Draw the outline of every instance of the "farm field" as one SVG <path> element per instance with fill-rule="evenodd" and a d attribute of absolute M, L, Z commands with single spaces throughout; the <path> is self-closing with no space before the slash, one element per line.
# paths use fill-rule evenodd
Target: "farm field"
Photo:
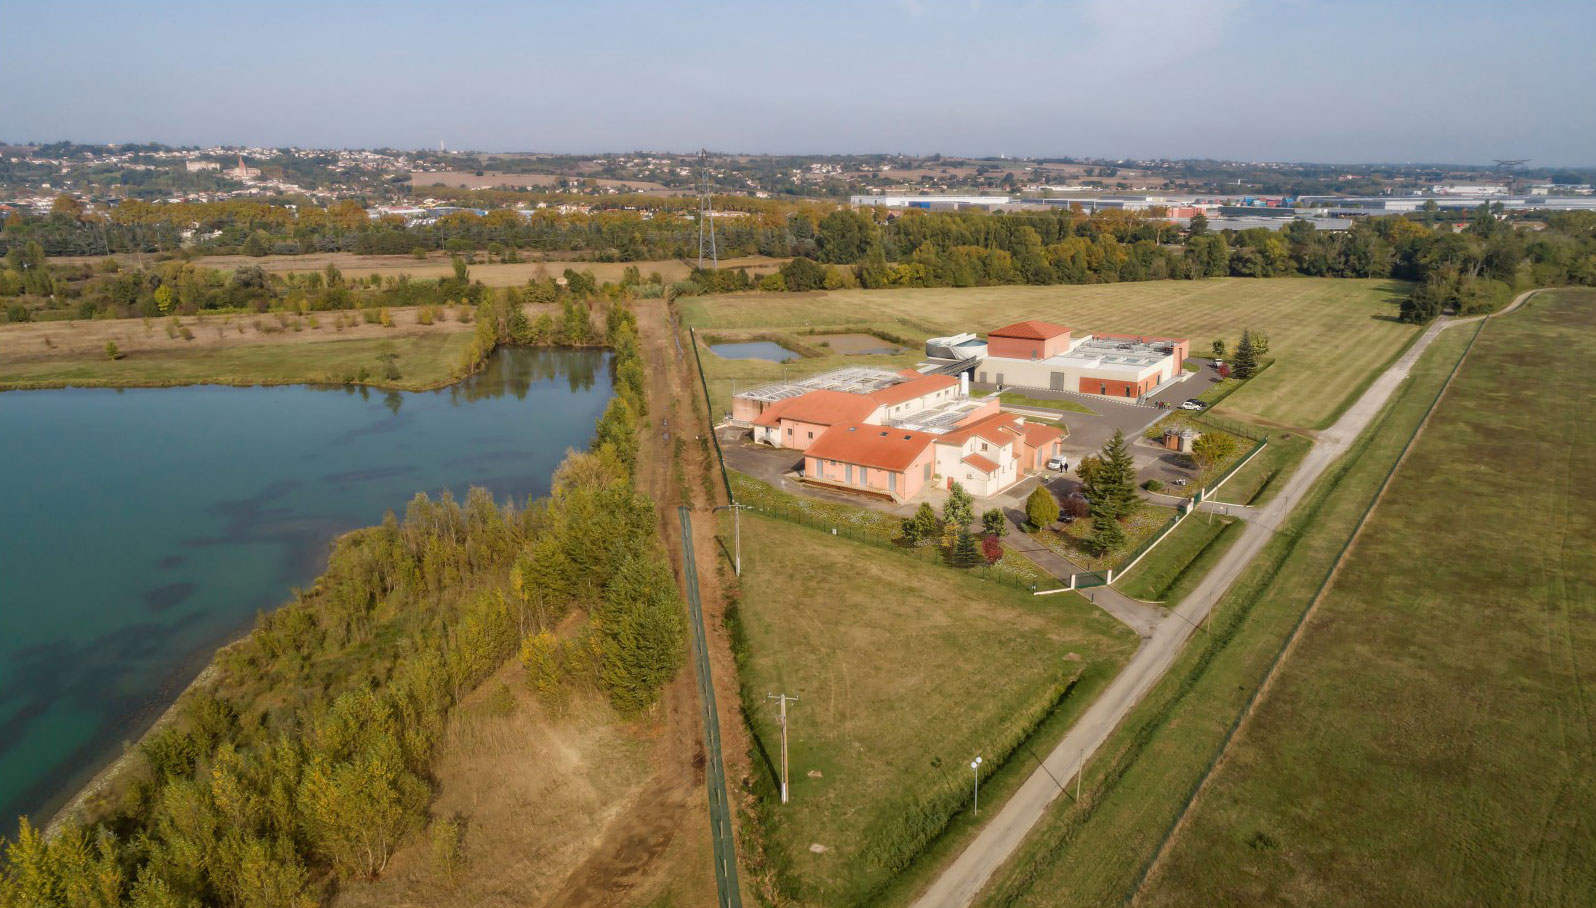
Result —
<path fill-rule="evenodd" d="M 933 863 L 970 829 L 971 759 L 983 755 L 982 804 L 996 804 L 1028 774 L 1032 765 L 1024 750 L 1009 755 L 1039 725 L 1037 749 L 1058 736 L 1127 660 L 1137 644 L 1134 634 L 1075 594 L 1038 597 L 782 520 L 745 516 L 742 534 L 744 573 L 736 624 L 746 711 L 753 729 L 756 771 L 764 782 L 760 810 L 771 879 L 800 905 L 835 906 L 894 903 L 906 897 L 898 873 L 917 859 Z M 790 714 L 791 804 L 778 805 L 770 780 L 780 759 L 778 729 L 767 693 L 797 695 Z"/>
<path fill-rule="evenodd" d="M 1143 873 L 1192 790 L 1219 751 L 1228 730 L 1262 680 L 1283 643 L 1315 594 L 1378 488 L 1464 350 L 1474 329 L 1462 327 L 1443 332 L 1428 348 L 1377 419 L 1307 493 L 1288 520 L 1229 589 L 1159 683 L 1138 704 L 1087 764 L 1080 803 L 1057 803 L 1032 830 L 1013 858 L 996 874 L 976 903 L 984 908 L 1124 905 L 1135 893 Z"/>
<path fill-rule="evenodd" d="M 377 274 L 385 277 L 406 274 L 417 280 L 452 276 L 451 255 L 434 252 L 422 260 L 406 255 L 359 255 L 352 253 L 331 253 L 295 256 L 205 256 L 194 259 L 195 264 L 204 267 L 231 269 L 251 266 L 278 273 L 320 271 L 332 263 L 348 278 L 359 278 Z M 697 262 L 676 259 L 668 260 L 625 262 L 599 262 L 559 259 L 538 262 L 472 264 L 469 268 L 470 278 L 491 287 L 519 286 L 538 276 L 540 269 L 557 278 L 567 269 L 592 272 L 597 281 L 620 282 L 627 267 L 636 267 L 645 278 L 657 271 L 667 283 L 687 279 Z M 751 275 L 764 275 L 776 270 L 787 260 L 758 256 L 722 259 L 722 268 L 747 268 Z"/>
<path fill-rule="evenodd" d="M 1193 353 L 1206 354 L 1213 339 L 1224 338 L 1233 349 L 1244 327 L 1267 334 L 1270 357 L 1278 362 L 1224 400 L 1220 410 L 1288 426 L 1315 428 L 1326 426 L 1417 333 L 1416 327 L 1396 322 L 1398 302 L 1407 294 L 1408 285 L 1397 281 L 1305 278 L 1257 279 L 1229 278 L 1197 281 L 1158 281 L 1093 285 L 826 291 L 802 294 L 741 294 L 680 300 L 685 323 L 700 328 L 801 332 L 813 328 L 855 329 L 876 326 L 916 340 L 968 330 L 980 332 L 1011 321 L 1033 318 L 1063 323 L 1081 331 L 1169 334 L 1191 337 Z M 721 370 L 718 379 L 770 380 L 770 372 Z M 827 357 L 794 365 L 805 373 L 835 367 L 835 359 Z M 904 355 L 894 362 L 913 361 L 917 357 Z"/>
<path fill-rule="evenodd" d="M 1539 294 L 1523 309 L 1489 323 L 1249 722 L 1237 736 L 1137 900 L 1144 905 L 1243 904 L 1587 905 L 1596 891 L 1596 722 L 1590 706 L 1596 687 L 1586 668 L 1596 648 L 1596 424 L 1566 405 L 1596 399 L 1596 292 Z M 1466 519 L 1459 519 L 1458 490 L 1489 488 L 1489 494 L 1470 495 Z"/>
<path fill-rule="evenodd" d="M 153 320 L 147 326 L 137 319 L 29 323 L 0 326 L 0 388 L 92 386 L 142 386 L 205 383 L 240 384 L 342 383 L 366 373 L 366 383 L 409 391 L 437 387 L 453 381 L 474 327 L 451 318 L 425 326 L 416 321 L 418 309 L 390 309 L 393 328 L 365 322 L 360 311 L 314 313 L 316 328 L 309 317 L 281 313 L 199 316 Z M 384 356 L 391 354 L 401 377 L 384 381 Z M 122 358 L 111 360 L 104 351 L 106 342 L 116 343 Z M 187 330 L 192 338 L 184 339 L 176 330 Z"/>

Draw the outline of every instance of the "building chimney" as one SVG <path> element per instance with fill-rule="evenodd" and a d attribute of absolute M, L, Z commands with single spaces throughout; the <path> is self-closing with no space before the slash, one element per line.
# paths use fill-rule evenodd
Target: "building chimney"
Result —
<path fill-rule="evenodd" d="M 959 373 L 959 390 L 961 398 L 968 398 L 970 393 L 970 388 L 969 371 Z"/>

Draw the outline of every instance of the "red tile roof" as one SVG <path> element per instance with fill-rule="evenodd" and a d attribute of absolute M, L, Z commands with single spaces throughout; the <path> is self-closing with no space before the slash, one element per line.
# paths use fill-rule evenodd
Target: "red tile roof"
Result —
<path fill-rule="evenodd" d="M 938 443 L 961 445 L 971 437 L 979 437 L 1003 446 L 1022 436 L 1023 417 L 1008 413 L 999 412 L 990 414 L 951 432 L 938 436 Z"/>
<path fill-rule="evenodd" d="M 776 426 L 783 419 L 828 426 L 846 422 L 858 422 L 867 418 L 881 404 L 867 396 L 832 390 L 817 390 L 773 403 L 752 421 L 757 426 Z"/>
<path fill-rule="evenodd" d="M 936 437 L 927 433 L 858 423 L 833 425 L 813 441 L 805 451 L 806 456 L 898 472 L 906 471 Z"/>
<path fill-rule="evenodd" d="M 1026 423 L 1024 427 L 1026 445 L 1033 448 L 1040 448 L 1062 437 L 1063 433 L 1059 428 L 1036 423 Z"/>
<path fill-rule="evenodd" d="M 867 395 L 879 404 L 889 406 L 898 404 L 958 385 L 958 380 L 955 376 L 941 375 L 922 375 L 904 382 L 873 392 Z"/>
<path fill-rule="evenodd" d="M 988 332 L 988 336 L 994 336 L 1033 340 L 1045 340 L 1071 332 L 1068 327 L 1043 321 L 1029 320 L 1011 324 Z"/>
<path fill-rule="evenodd" d="M 998 469 L 998 464 L 987 458 L 979 454 L 972 453 L 963 457 L 962 462 L 971 466 L 989 475 Z"/>

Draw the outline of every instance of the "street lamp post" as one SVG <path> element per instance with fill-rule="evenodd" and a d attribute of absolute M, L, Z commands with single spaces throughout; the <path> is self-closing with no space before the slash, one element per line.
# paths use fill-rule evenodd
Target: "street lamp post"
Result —
<path fill-rule="evenodd" d="M 982 757 L 978 756 L 969 764 L 972 770 L 974 781 L 974 789 L 973 812 L 975 816 L 979 816 L 979 767 L 982 762 Z"/>
<path fill-rule="evenodd" d="M 734 512 L 734 574 L 740 578 L 741 573 L 740 566 L 740 510 L 751 509 L 751 506 L 733 502 L 729 505 L 713 507 L 713 511 L 730 510 Z"/>

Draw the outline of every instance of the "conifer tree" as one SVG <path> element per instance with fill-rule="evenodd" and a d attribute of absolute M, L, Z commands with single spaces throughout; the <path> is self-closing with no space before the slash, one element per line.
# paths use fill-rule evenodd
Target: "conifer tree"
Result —
<path fill-rule="evenodd" d="M 1232 370 L 1235 377 L 1244 380 L 1251 378 L 1257 372 L 1258 364 L 1257 354 L 1249 330 L 1244 330 L 1232 361 Z"/>

